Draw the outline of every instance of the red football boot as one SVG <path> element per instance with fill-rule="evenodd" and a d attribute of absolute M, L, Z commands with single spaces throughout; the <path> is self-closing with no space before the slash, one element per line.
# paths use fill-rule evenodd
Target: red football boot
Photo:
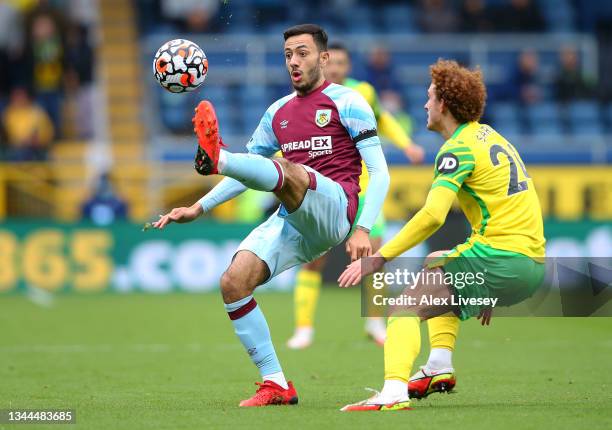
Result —
<path fill-rule="evenodd" d="M 410 378 L 408 388 L 410 398 L 418 399 L 422 399 L 435 392 L 445 392 L 450 393 L 454 388 L 456 384 L 456 378 L 454 368 L 448 368 L 435 371 L 430 371 L 425 368 L 425 366 L 421 366 L 420 370 Z"/>
<path fill-rule="evenodd" d="M 208 100 L 202 100 L 195 109 L 195 113 L 192 122 L 194 126 L 194 131 L 198 139 L 198 149 L 195 158 L 195 168 L 197 172 L 203 175 L 218 174 L 217 166 L 221 147 L 225 146 L 220 139 L 218 121 L 213 106 Z"/>
<path fill-rule="evenodd" d="M 365 400 L 355 403 L 347 405 L 340 409 L 340 411 L 345 412 L 376 411 L 384 412 L 391 411 L 410 410 L 410 400 L 407 395 L 402 398 L 385 398 L 381 393 L 371 389 L 366 389 L 370 391 L 375 391 L 375 395 Z"/>
<path fill-rule="evenodd" d="M 270 381 L 264 381 L 263 383 L 257 382 L 256 383 L 259 387 L 254 396 L 248 399 L 241 401 L 239 405 L 241 407 L 255 407 L 273 405 L 296 405 L 298 401 L 297 393 L 291 381 L 288 382 L 288 389 L 283 388 L 274 382 Z"/>

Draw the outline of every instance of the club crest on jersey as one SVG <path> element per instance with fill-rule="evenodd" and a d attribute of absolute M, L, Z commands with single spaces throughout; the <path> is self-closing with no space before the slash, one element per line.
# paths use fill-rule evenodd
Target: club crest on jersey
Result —
<path fill-rule="evenodd" d="M 452 153 L 444 153 L 438 158 L 436 167 L 439 173 L 451 173 L 455 172 L 458 168 L 459 164 L 457 156 Z"/>
<path fill-rule="evenodd" d="M 331 109 L 323 109 L 321 110 L 317 110 L 315 116 L 315 123 L 320 127 L 324 127 L 330 123 L 331 119 Z"/>

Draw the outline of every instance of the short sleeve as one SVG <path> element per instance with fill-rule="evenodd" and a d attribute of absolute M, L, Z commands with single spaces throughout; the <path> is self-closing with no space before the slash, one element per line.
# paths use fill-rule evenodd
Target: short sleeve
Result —
<path fill-rule="evenodd" d="M 470 147 L 463 145 L 451 145 L 445 144 L 436 155 L 434 177 L 432 189 L 441 186 L 448 188 L 457 193 L 465 180 L 472 174 L 475 164 L 475 158 Z"/>

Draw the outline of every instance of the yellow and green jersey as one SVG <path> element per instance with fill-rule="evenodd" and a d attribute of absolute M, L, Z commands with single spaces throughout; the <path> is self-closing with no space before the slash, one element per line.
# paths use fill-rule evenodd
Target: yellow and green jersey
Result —
<path fill-rule="evenodd" d="M 343 83 L 343 85 L 355 90 L 361 94 L 373 110 L 377 122 L 378 130 L 381 136 L 388 140 L 400 149 L 404 149 L 412 144 L 411 139 L 396 119 L 388 112 L 383 109 L 380 104 L 377 93 L 373 86 L 367 82 L 363 81 L 359 81 L 348 77 Z M 362 162 L 362 173 L 360 177 L 360 186 L 361 190 L 360 195 L 364 195 L 369 179 L 368 174 L 364 164 Z"/>
<path fill-rule="evenodd" d="M 445 187 L 456 192 L 461 208 L 472 226 L 472 234 L 467 243 L 457 247 L 456 251 L 460 253 L 475 242 L 483 243 L 497 249 L 515 252 L 534 258 L 545 257 L 542 213 L 534 185 L 516 149 L 490 126 L 476 122 L 470 122 L 460 126 L 451 137 L 441 148 L 436 156 L 434 178 L 432 188 Z"/>

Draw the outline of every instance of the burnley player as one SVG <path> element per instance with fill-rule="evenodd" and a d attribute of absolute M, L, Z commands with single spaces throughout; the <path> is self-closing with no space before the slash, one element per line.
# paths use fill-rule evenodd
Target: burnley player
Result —
<path fill-rule="evenodd" d="M 286 64 L 295 92 L 273 103 L 267 110 L 247 146 L 248 154 L 236 154 L 223 150 L 213 106 L 207 101 L 200 102 L 193 119 L 199 143 L 195 164 L 196 170 L 203 175 L 221 174 L 227 177 L 192 207 L 173 209 L 153 225 L 161 229 L 171 222 L 188 222 L 249 188 L 275 193 L 281 204 L 276 212 L 243 241 L 220 282 L 225 308 L 244 347 L 261 374 L 262 380 L 254 396 L 241 402 L 240 406 L 262 406 L 276 404 L 296 404 L 298 400 L 296 390 L 285 378 L 274 348 L 264 314 L 253 297 L 255 288 L 288 268 L 314 260 L 345 239 L 354 223 L 356 229 L 347 242 L 347 250 L 353 260 L 370 255 L 371 249 L 368 234 L 382 206 L 389 184 L 388 170 L 377 134 L 374 114 L 364 99 L 355 91 L 326 81 L 322 71 L 328 60 L 327 35 L 321 27 L 309 23 L 292 27 L 284 33 L 284 53 Z M 362 159 L 366 165 L 370 178 L 365 202 L 360 217 L 356 219 Z M 284 158 L 270 159 L 280 149 Z"/>
<path fill-rule="evenodd" d="M 385 345 L 385 380 L 382 392 L 364 401 L 343 407 L 343 411 L 380 411 L 405 409 L 409 407 L 408 377 L 420 347 L 420 321 L 453 311 L 462 321 L 476 315 L 488 322 L 491 308 L 479 305 L 478 301 L 497 299 L 496 303 L 505 307 L 520 302 L 532 295 L 542 282 L 545 273 L 543 261 L 545 255 L 542 214 L 533 182 L 514 146 L 490 126 L 478 122 L 484 110 L 486 91 L 480 71 L 469 70 L 452 61 L 439 60 L 431 69 L 431 83 L 425 108 L 427 112 L 427 128 L 441 134 L 445 140 L 436 158 L 433 182 L 424 206 L 403 228 L 398 234 L 362 266 L 360 261 L 353 262 L 338 279 L 343 287 L 357 284 L 363 276 L 381 269 L 385 263 L 425 240 L 441 226 L 455 198 L 459 200 L 460 205 L 472 227 L 472 235 L 463 243 L 441 256 L 439 251 L 428 257 L 436 259 L 425 266 L 422 279 L 434 279 L 409 287 L 420 297 L 435 297 L 441 305 L 435 306 L 416 300 L 417 305 L 405 308 L 417 317 L 390 316 Z M 480 282 L 467 282 L 454 286 L 445 275 L 452 274 L 452 279 L 480 278 Z M 412 378 L 410 385 L 415 387 L 418 378 Z M 435 376 L 427 382 L 434 383 Z"/>
<path fill-rule="evenodd" d="M 380 136 L 385 138 L 403 151 L 413 164 L 420 164 L 425 156 L 422 148 L 414 143 L 395 118 L 381 106 L 376 91 L 372 85 L 364 81 L 360 81 L 350 78 L 351 66 L 350 56 L 347 47 L 340 43 L 330 43 L 328 49 L 330 58 L 324 71 L 326 79 L 334 83 L 346 86 L 355 90 L 361 94 L 373 110 L 377 123 L 377 128 Z M 296 327 L 293 336 L 287 341 L 287 346 L 292 349 L 303 349 L 309 347 L 314 339 L 314 317 L 322 282 L 322 271 L 326 261 L 326 255 L 316 260 L 303 266 L 297 274 L 294 292 L 295 320 Z M 378 344 L 383 346 L 386 335 L 385 322 L 383 318 L 367 318 L 365 324 L 365 333 Z M 373 253 L 381 246 L 386 227 L 384 215 L 381 211 L 370 232 Z M 363 166 L 360 181 L 359 209 L 362 207 L 368 182 L 367 170 Z"/>

